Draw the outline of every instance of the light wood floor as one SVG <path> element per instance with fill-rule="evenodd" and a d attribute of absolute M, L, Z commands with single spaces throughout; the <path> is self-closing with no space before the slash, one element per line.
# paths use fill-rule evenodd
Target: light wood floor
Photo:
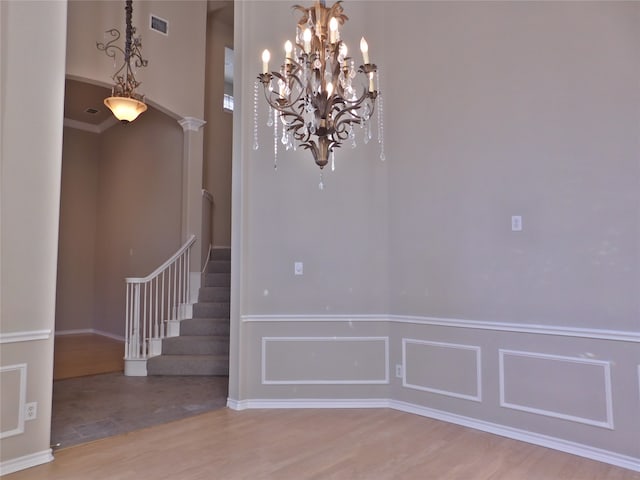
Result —
<path fill-rule="evenodd" d="M 285 480 L 320 479 L 364 479 L 378 480 L 395 479 L 446 480 L 639 480 L 639 473 L 462 427 L 388 409 L 362 410 L 251 410 L 240 412 L 222 409 L 179 421 L 58 451 L 54 462 L 5 476 L 6 480 L 129 480 L 150 479 L 154 480 L 271 479 Z"/>
<path fill-rule="evenodd" d="M 89 334 L 55 336 L 54 346 L 54 380 L 64 379 L 104 373 L 124 371 L 124 343 L 101 335 Z"/>

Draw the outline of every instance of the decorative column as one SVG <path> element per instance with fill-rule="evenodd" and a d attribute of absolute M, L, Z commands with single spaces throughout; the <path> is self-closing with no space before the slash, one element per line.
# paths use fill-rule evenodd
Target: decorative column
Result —
<path fill-rule="evenodd" d="M 191 235 L 196 235 L 196 242 L 191 250 L 189 267 L 191 286 L 191 303 L 195 303 L 201 282 L 202 258 L 201 236 L 202 230 L 202 204 L 204 137 L 202 128 L 206 122 L 200 119 L 192 117 L 184 117 L 178 121 L 184 132 L 183 161 L 182 232 L 183 242 Z"/>

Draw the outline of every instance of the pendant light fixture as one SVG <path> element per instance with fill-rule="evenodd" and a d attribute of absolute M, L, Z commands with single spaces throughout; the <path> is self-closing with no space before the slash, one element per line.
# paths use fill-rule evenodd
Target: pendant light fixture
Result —
<path fill-rule="evenodd" d="M 116 44 L 122 34 L 116 29 L 111 29 L 104 33 L 111 36 L 112 40 L 106 43 L 96 43 L 98 50 L 104 51 L 107 56 L 113 58 L 115 66 L 117 53 L 122 54 L 124 59 L 123 64 L 117 69 L 112 78 L 115 83 L 110 97 L 104 99 L 104 103 L 112 112 L 116 118 L 125 124 L 133 121 L 148 108 L 144 101 L 144 96 L 134 91 L 141 83 L 135 79 L 135 68 L 147 67 L 148 61 L 142 57 L 141 50 L 142 44 L 140 36 L 135 36 L 136 29 L 132 25 L 132 15 L 133 11 L 132 0 L 125 0 L 126 33 L 124 50 Z"/>

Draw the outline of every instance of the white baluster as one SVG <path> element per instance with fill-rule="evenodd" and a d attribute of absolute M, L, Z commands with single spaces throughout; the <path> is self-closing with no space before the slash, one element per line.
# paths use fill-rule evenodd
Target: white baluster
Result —
<path fill-rule="evenodd" d="M 132 358 L 139 358 L 139 339 L 140 317 L 140 284 L 136 282 L 134 289 L 134 308 L 133 325 L 131 347 Z"/>
<path fill-rule="evenodd" d="M 131 313 L 130 308 L 131 284 L 127 282 L 126 287 L 126 298 L 125 321 L 125 358 L 129 358 L 129 354 L 130 330 L 130 319 Z"/>
<path fill-rule="evenodd" d="M 187 303 L 190 303 L 190 293 L 191 289 L 190 280 L 190 274 L 188 270 L 187 275 L 187 287 L 186 291 L 187 297 Z M 189 267 L 190 263 L 190 250 L 186 250 L 187 260 L 187 264 Z"/>
<path fill-rule="evenodd" d="M 182 317 L 182 308 L 190 299 L 190 276 L 189 272 L 190 256 L 190 249 L 195 241 L 195 237 L 191 237 L 187 243 L 171 258 L 150 275 L 145 278 L 126 278 L 125 321 L 125 360 L 132 360 L 145 359 L 152 355 L 160 354 L 160 340 L 168 335 L 169 320 L 176 320 Z"/>
<path fill-rule="evenodd" d="M 178 280 L 177 276 L 178 274 L 177 270 L 177 266 L 174 262 L 174 266 L 173 270 L 174 274 L 173 289 L 172 287 L 173 293 L 173 319 L 177 321 L 177 313 L 176 309 L 177 303 L 177 288 Z"/>
<path fill-rule="evenodd" d="M 176 318 L 180 319 L 179 311 L 181 306 L 182 298 L 181 300 L 182 285 L 183 269 L 183 265 L 180 257 L 176 261 L 178 273 L 178 286 L 176 294 L 177 295 L 176 308 Z"/>
<path fill-rule="evenodd" d="M 186 302 L 186 294 L 185 296 L 187 285 L 186 278 L 187 278 L 186 274 L 187 270 L 186 258 L 186 254 L 181 255 L 181 262 L 183 266 L 182 279 L 182 284 L 181 295 L 182 299 L 181 303 L 184 309 L 184 305 Z"/>
<path fill-rule="evenodd" d="M 158 281 L 157 276 L 153 281 L 155 284 L 155 300 L 154 304 L 155 308 L 154 320 L 155 330 L 155 338 L 163 338 L 161 326 L 159 323 L 158 312 Z"/>
<path fill-rule="evenodd" d="M 161 313 L 162 321 L 166 323 L 166 319 L 164 314 L 165 298 L 166 294 L 165 289 L 165 280 L 164 282 L 165 276 L 165 271 L 163 271 L 162 274 L 162 285 L 161 290 L 162 294 L 161 305 Z"/>
<path fill-rule="evenodd" d="M 143 300 L 142 328 L 142 336 L 140 342 L 142 353 L 142 357 L 146 358 L 147 354 L 146 349 L 146 344 L 147 334 L 146 330 L 147 324 L 147 283 L 144 283 L 143 294 L 142 300 Z"/>

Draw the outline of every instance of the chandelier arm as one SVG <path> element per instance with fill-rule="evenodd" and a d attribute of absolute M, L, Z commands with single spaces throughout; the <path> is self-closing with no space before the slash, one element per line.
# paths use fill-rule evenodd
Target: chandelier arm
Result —
<path fill-rule="evenodd" d="M 296 102 L 282 106 L 275 98 L 274 100 L 275 95 L 269 95 L 267 86 L 269 82 L 263 82 L 265 98 L 269 106 L 279 112 L 285 119 L 285 125 L 287 129 L 294 132 L 294 138 L 300 141 L 307 141 L 310 136 L 310 133 L 299 133 L 298 130 L 305 127 L 305 122 L 303 116 L 297 113 L 293 109 Z M 287 117 L 293 117 L 292 121 L 286 120 Z M 282 107 L 288 107 L 292 109 L 289 110 L 285 109 Z M 298 99 L 302 96 L 299 94 Z"/>
<path fill-rule="evenodd" d="M 358 124 L 362 121 L 362 116 L 352 113 L 357 110 L 364 102 L 366 100 L 372 96 L 369 91 L 365 91 L 361 97 L 357 101 L 353 102 L 348 102 L 351 104 L 347 107 L 345 102 L 345 109 L 338 112 L 334 118 L 334 124 L 336 125 L 340 123 L 341 119 L 344 115 L 349 114 L 356 119 Z M 373 105 L 372 107 L 371 113 L 373 113 Z"/>
<path fill-rule="evenodd" d="M 278 111 L 283 113 L 288 111 L 283 108 L 285 107 L 289 108 L 293 107 L 294 103 L 290 103 L 282 105 L 277 101 L 283 99 L 280 96 L 272 93 L 270 95 L 268 92 L 268 88 L 265 84 L 264 95 L 267 102 L 269 106 Z"/>
<path fill-rule="evenodd" d="M 115 44 L 120 38 L 120 32 L 116 29 L 111 29 L 104 32 L 110 35 L 115 38 L 106 43 L 100 42 L 96 42 L 96 46 L 99 51 L 104 51 L 106 55 L 114 59 L 117 51 L 123 54 L 125 54 L 124 50 Z"/>
<path fill-rule="evenodd" d="M 105 32 L 105 34 L 108 34 L 115 38 L 106 43 L 96 42 L 96 46 L 99 51 L 103 51 L 108 57 L 115 59 L 118 52 L 124 56 L 126 55 L 124 50 L 119 46 L 115 44 L 120 40 L 121 33 L 116 29 L 110 29 Z M 125 61 L 115 72 L 111 77 L 114 82 L 118 83 L 118 76 L 120 75 L 127 65 Z"/>
<path fill-rule="evenodd" d="M 357 125 L 361 123 L 360 121 L 349 121 L 345 120 L 335 127 L 333 135 L 339 140 L 346 140 L 349 136 L 349 131 L 347 128 L 347 126 Z"/>
<path fill-rule="evenodd" d="M 285 76 L 279 73 L 274 71 L 271 75 L 286 83 L 288 83 L 287 79 L 292 79 L 296 81 L 300 88 L 298 94 L 295 99 L 289 99 L 288 103 L 287 103 L 277 110 L 283 111 L 282 108 L 292 108 L 302 97 L 304 93 L 304 86 L 301 81 L 297 76 L 292 74 Z M 265 89 L 265 96 L 268 89 L 267 84 L 262 83 Z M 283 98 L 278 95 L 277 99 L 278 98 Z M 290 92 L 292 88 L 289 86 Z M 275 97 L 275 93 L 271 95 Z"/>
<path fill-rule="evenodd" d="M 286 129 L 291 132 L 295 139 L 300 142 L 307 142 L 310 137 L 310 133 L 308 132 L 308 128 L 305 132 L 305 124 L 303 120 L 299 115 L 292 113 L 283 113 L 282 116 L 291 116 L 295 118 L 290 122 L 285 124 Z"/>

